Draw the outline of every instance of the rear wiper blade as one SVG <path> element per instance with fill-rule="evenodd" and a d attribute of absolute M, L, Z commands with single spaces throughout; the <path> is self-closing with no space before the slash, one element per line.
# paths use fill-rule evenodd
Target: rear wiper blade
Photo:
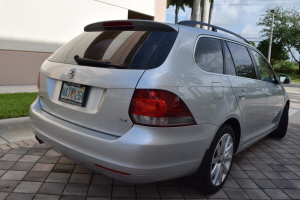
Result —
<path fill-rule="evenodd" d="M 122 69 L 126 68 L 124 66 L 109 64 L 111 63 L 96 60 L 84 58 L 82 58 L 77 55 L 75 55 L 74 58 L 78 65 L 85 65 L 95 67 L 110 67 L 110 66 L 121 69 Z"/>

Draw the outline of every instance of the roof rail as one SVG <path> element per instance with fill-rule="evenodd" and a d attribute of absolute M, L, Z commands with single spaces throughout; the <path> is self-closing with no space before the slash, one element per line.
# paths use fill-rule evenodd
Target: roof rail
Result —
<path fill-rule="evenodd" d="M 235 33 L 220 27 L 209 24 L 202 22 L 197 21 L 193 21 L 185 20 L 187 21 L 182 21 L 177 23 L 177 24 L 182 25 L 194 27 L 197 25 L 203 25 L 208 26 L 213 28 L 212 30 L 216 32 L 218 31 L 216 30 L 220 30 L 231 34 L 236 36 L 240 38 L 246 42 L 250 44 L 251 44 L 248 40 L 241 36 Z"/>

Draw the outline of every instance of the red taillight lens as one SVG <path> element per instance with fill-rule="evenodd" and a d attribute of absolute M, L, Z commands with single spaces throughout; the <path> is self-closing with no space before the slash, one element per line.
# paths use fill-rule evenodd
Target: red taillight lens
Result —
<path fill-rule="evenodd" d="M 37 89 L 40 90 L 40 74 L 39 72 L 38 76 Z"/>
<path fill-rule="evenodd" d="M 134 94 L 131 103 L 129 112 L 132 119 L 134 123 L 145 125 L 156 126 L 173 126 L 192 125 L 196 124 L 194 119 L 191 113 L 184 102 L 176 95 L 168 91 L 162 90 L 137 89 Z"/>

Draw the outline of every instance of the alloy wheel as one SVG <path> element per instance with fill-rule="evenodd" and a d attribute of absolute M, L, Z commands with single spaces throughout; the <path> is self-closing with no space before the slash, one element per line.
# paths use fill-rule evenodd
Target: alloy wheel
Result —
<path fill-rule="evenodd" d="M 211 166 L 211 182 L 216 186 L 220 185 L 225 179 L 229 171 L 231 165 L 233 154 L 233 141 L 232 136 L 228 133 L 227 133 L 222 136 L 217 145 L 213 155 Z"/>

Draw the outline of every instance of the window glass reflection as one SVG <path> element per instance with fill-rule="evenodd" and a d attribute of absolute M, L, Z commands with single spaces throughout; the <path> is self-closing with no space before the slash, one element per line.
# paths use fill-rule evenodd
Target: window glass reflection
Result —
<path fill-rule="evenodd" d="M 198 66 L 204 70 L 208 72 L 223 74 L 223 57 L 222 52 L 221 41 L 217 39 L 209 38 L 200 38 L 198 41 L 195 52 L 195 61 Z"/>
<path fill-rule="evenodd" d="M 248 51 L 246 47 L 234 43 L 228 42 L 227 43 L 230 50 L 231 51 L 235 66 L 237 75 L 243 77 L 255 79 L 257 78 L 256 74 L 255 69 Z"/>
<path fill-rule="evenodd" d="M 253 50 L 251 50 L 252 53 L 254 57 L 257 64 L 260 75 L 261 80 L 269 82 L 273 82 L 275 81 L 275 77 L 272 69 L 271 68 L 271 67 L 264 57 L 260 55 L 260 54 Z"/>
<path fill-rule="evenodd" d="M 230 53 L 230 52 L 226 43 L 223 44 L 225 44 L 224 46 L 224 50 L 225 60 L 227 68 L 227 74 L 232 75 L 234 75 L 235 77 L 236 73 L 234 65 L 231 54 Z"/>
<path fill-rule="evenodd" d="M 72 45 L 67 46 L 60 52 L 66 52 L 68 53 L 58 57 L 63 57 L 66 61 L 66 63 L 73 64 L 77 64 L 73 57 L 77 55 L 81 58 L 98 61 L 105 62 L 109 64 L 116 65 L 126 69 L 151 69 L 160 66 L 165 61 L 176 39 L 178 33 L 175 31 L 104 31 L 100 32 L 89 32 L 79 41 Z M 52 61 L 56 62 L 55 57 Z"/>

